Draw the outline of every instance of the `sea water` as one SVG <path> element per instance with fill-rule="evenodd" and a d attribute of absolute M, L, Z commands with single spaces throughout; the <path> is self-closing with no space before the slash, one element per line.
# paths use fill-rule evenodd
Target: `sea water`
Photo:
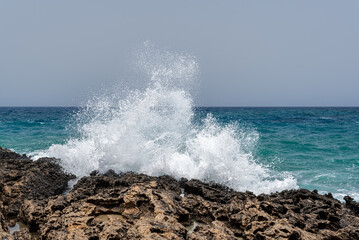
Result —
<path fill-rule="evenodd" d="M 112 169 L 119 172 L 132 171 L 156 176 L 166 174 L 178 178 L 195 178 L 210 182 L 218 182 L 240 191 L 250 190 L 257 194 L 297 188 L 317 189 L 321 192 L 332 192 L 338 199 L 347 194 L 359 200 L 359 108 L 233 108 L 197 107 L 193 102 L 191 87 L 198 77 L 199 67 L 195 58 L 189 55 L 149 49 L 139 54 L 137 65 L 148 76 L 141 90 L 128 90 L 126 94 L 113 93 L 92 98 L 81 108 L 0 108 L 0 146 L 9 148 L 21 153 L 32 155 L 34 159 L 45 156 L 60 158 L 65 170 L 75 174 L 79 177 L 87 175 L 94 170 L 105 171 Z"/>
<path fill-rule="evenodd" d="M 247 134 L 254 134 L 249 139 L 244 137 L 242 132 L 238 137 L 243 143 L 245 149 L 254 163 L 267 170 L 272 178 L 281 173 L 292 176 L 296 181 L 298 187 L 318 190 L 324 192 L 331 192 L 340 199 L 348 194 L 359 200 L 359 108 L 215 108 L 201 107 L 194 109 L 193 121 L 200 123 L 209 113 L 222 127 L 235 122 L 240 131 L 249 131 Z M 65 146 L 73 138 L 80 137 L 72 125 L 75 120 L 76 113 L 82 112 L 81 108 L 0 108 L 0 146 L 7 147 L 21 153 L 31 154 L 48 151 L 51 146 Z M 259 193 L 259 191 L 248 186 L 240 187 L 242 182 L 238 182 L 238 189 L 247 189 Z M 86 162 L 88 158 L 85 152 L 79 161 Z M 242 163 L 230 158 L 241 167 Z M 126 169 L 116 169 L 122 172 Z M 272 186 L 274 192 L 277 186 Z M 294 185 L 287 188 L 295 188 Z M 247 174 L 241 172 L 237 174 Z"/>

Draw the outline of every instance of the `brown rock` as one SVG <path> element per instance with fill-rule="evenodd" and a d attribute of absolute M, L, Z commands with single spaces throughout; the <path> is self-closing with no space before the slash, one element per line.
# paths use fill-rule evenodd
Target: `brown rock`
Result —
<path fill-rule="evenodd" d="M 9 221 L 9 225 L 8 223 L 9 227 L 14 227 L 16 224 L 16 220 L 12 219 L 10 220 Z"/>
<path fill-rule="evenodd" d="M 39 231 L 40 237 L 44 239 L 359 239 L 359 219 L 353 212 L 338 201 L 329 196 L 323 195 L 303 189 L 286 191 L 269 195 L 261 195 L 257 197 L 250 192 L 239 193 L 221 186 L 206 184 L 196 180 L 188 181 L 184 179 L 179 182 L 168 176 L 158 177 L 151 177 L 141 174 L 128 173 L 120 175 L 96 175 L 82 178 L 68 195 L 55 197 L 45 200 L 39 200 L 27 201 L 23 206 L 21 213 L 24 221 L 29 220 L 34 224 Z"/>
<path fill-rule="evenodd" d="M 15 239 L 14 236 L 6 232 L 2 231 L 0 231 L 0 239 L 3 240 L 13 240 Z"/>
<path fill-rule="evenodd" d="M 256 196 L 250 192 L 240 193 L 216 184 L 207 184 L 197 180 L 176 180 L 169 176 L 155 177 L 132 173 L 116 174 L 113 170 L 103 174 L 94 171 L 90 176 L 81 178 L 68 195 L 59 195 L 64 191 L 71 176 L 64 173 L 54 159 L 41 159 L 35 162 L 7 151 L 0 150 L 0 156 L 4 156 L 0 161 L 0 239 L 31 239 L 84 239 L 88 240 L 105 239 L 292 239 L 359 239 L 359 228 L 358 205 L 353 199 L 346 197 L 346 204 L 341 203 L 329 194 L 323 195 L 303 189 L 284 191 L 268 195 L 263 194 Z M 23 229 L 11 236 L 5 223 L 11 218 L 16 218 L 26 224 L 29 229 Z"/>
<path fill-rule="evenodd" d="M 51 196 L 61 194 L 67 187 L 67 182 L 75 176 L 64 173 L 60 166 L 57 163 L 57 159 L 43 158 L 36 161 L 32 161 L 26 157 L 22 156 L 7 149 L 0 148 L 0 202 L 1 202 L 0 206 L 6 218 L 16 218 L 20 208 L 23 202 L 28 199 L 45 199 Z"/>
<path fill-rule="evenodd" d="M 14 232 L 14 236 L 16 240 L 31 240 L 32 238 L 32 237 L 29 231 L 27 230 L 24 230 L 20 231 L 16 231 Z"/>
<path fill-rule="evenodd" d="M 30 159 L 25 155 L 21 155 L 6 148 L 2 148 L 0 145 L 0 159 Z"/>

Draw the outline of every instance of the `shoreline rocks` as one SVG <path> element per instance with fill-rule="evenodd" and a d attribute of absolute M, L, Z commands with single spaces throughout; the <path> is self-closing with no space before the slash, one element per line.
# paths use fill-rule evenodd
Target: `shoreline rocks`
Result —
<path fill-rule="evenodd" d="M 359 205 L 349 197 L 346 197 L 346 204 L 340 202 L 329 194 L 321 195 L 317 192 L 304 189 L 283 191 L 268 195 L 262 194 L 257 196 L 250 192 L 238 192 L 217 184 L 209 184 L 196 180 L 181 179 L 179 181 L 169 176 L 153 177 L 142 174 L 132 173 L 116 174 L 113 170 L 103 174 L 94 171 L 90 176 L 82 177 L 67 195 L 62 195 L 66 188 L 68 181 L 75 176 L 64 173 L 55 160 L 46 158 L 34 161 L 17 156 L 17 159 L 0 158 L 0 240 L 3 235 L 9 239 L 87 239 L 91 240 L 102 239 L 359 239 Z M 11 235 L 7 226 L 12 218 L 28 227 Z"/>
<path fill-rule="evenodd" d="M 0 149 L 0 156 L 6 156 L 2 160 L 0 157 L 0 186 L 1 196 L 0 194 L 1 209 L 7 218 L 14 218 L 17 216 L 23 201 L 30 199 L 45 199 L 51 196 L 59 195 L 66 190 L 69 180 L 75 178 L 75 176 L 64 172 L 57 162 L 58 160 L 51 158 L 42 158 L 36 161 L 33 161 L 25 156 L 21 156 L 6 149 Z M 16 158 L 9 158 L 11 157 L 18 157 Z"/>

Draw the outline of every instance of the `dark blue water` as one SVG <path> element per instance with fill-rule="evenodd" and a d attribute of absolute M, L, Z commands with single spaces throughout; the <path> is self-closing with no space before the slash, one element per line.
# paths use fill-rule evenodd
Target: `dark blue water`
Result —
<path fill-rule="evenodd" d="M 344 195 L 349 194 L 359 200 L 359 108 L 196 108 L 194 122 L 204 118 L 210 113 L 223 125 L 235 122 L 244 128 L 252 129 L 259 134 L 259 141 L 253 149 L 253 155 L 257 162 L 279 172 L 287 171 L 296 178 L 300 187 L 311 189 L 317 189 L 324 192 L 331 191 L 339 198 Z M 79 108 L 0 108 L 0 146 L 9 148 L 21 153 L 31 153 L 49 148 L 53 144 L 63 144 L 76 135 L 75 116 Z"/>

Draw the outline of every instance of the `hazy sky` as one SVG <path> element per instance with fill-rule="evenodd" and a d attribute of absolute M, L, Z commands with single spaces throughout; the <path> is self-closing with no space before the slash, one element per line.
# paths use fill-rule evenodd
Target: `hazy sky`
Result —
<path fill-rule="evenodd" d="M 170 1 L 166 0 L 160 1 L 107 1 L 21 1 L 5 0 L 0 2 L 0 106 L 66 106 L 77 105 L 87 99 L 98 89 L 109 87 L 120 79 L 127 79 L 129 72 L 129 58 L 136 47 L 148 39 L 159 48 L 166 48 L 189 53 L 197 57 L 201 71 L 197 100 L 199 105 L 214 106 L 359 106 L 359 0 L 335 1 L 326 0 L 308 1 L 239 1 Z"/>

